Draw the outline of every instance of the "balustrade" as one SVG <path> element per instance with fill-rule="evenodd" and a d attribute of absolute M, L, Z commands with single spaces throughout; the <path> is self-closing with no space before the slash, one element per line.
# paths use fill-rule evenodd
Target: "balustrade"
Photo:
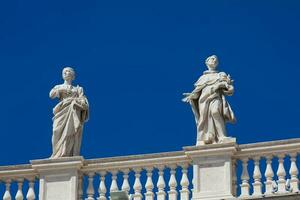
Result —
<path fill-rule="evenodd" d="M 34 189 L 35 181 L 38 176 L 31 167 L 30 165 L 20 165 L 18 166 L 17 166 L 0 167 L 0 179 L 5 186 L 5 191 L 2 197 L 3 200 L 10 200 L 14 199 L 19 200 L 24 200 L 25 198 L 28 200 L 35 200 L 36 198 L 36 193 Z M 14 183 L 17 187 L 16 191 L 12 190 L 12 186 Z M 23 191 L 27 191 L 27 193 L 23 194 Z M 24 184 L 24 183 L 28 183 L 29 184 Z"/>
<path fill-rule="evenodd" d="M 170 152 L 172 153 L 153 154 L 143 155 L 132 157 L 123 157 L 107 159 L 87 160 L 85 165 L 81 171 L 85 173 L 88 177 L 89 182 L 93 181 L 91 176 L 95 176 L 94 172 L 101 171 L 99 174 L 100 178 L 98 194 L 98 200 L 106 200 L 109 194 L 106 193 L 106 186 L 105 181 L 109 178 L 111 179 L 110 192 L 119 191 L 119 187 L 118 183 L 122 183 L 120 189 L 124 191 L 134 200 L 143 200 L 141 199 L 152 200 L 156 199 L 160 200 L 164 200 L 168 197 L 169 200 L 177 200 L 178 194 L 177 189 L 180 189 L 180 197 L 184 200 L 190 199 L 188 168 L 190 164 L 190 160 L 184 155 L 184 152 Z M 87 189 L 87 200 L 95 193 L 90 193 L 91 187 L 89 183 Z M 177 176 L 176 171 L 179 167 L 182 172 L 180 177 Z M 155 185 L 153 181 L 153 176 L 158 177 Z M 165 190 L 167 186 L 166 181 L 168 177 L 168 191 Z M 180 188 L 178 188 L 178 180 L 180 180 Z M 105 172 L 109 172 L 112 176 L 111 177 Z M 122 177 L 117 175 L 122 172 Z M 124 180 L 118 180 L 118 178 L 122 178 Z"/>
<path fill-rule="evenodd" d="M 242 170 L 240 177 L 240 193 L 239 198 L 244 198 L 270 196 L 275 196 L 295 193 L 299 192 L 299 185 L 297 161 L 297 156 L 300 151 L 300 140 L 292 140 L 288 141 L 282 141 L 259 143 L 244 145 L 240 145 L 240 148 L 235 158 L 241 160 Z M 251 178 L 249 175 L 249 160 L 253 160 L 253 175 Z M 263 177 L 261 172 L 263 164 L 261 164 L 264 159 L 265 161 L 265 172 Z M 275 179 L 273 170 L 277 165 L 276 178 Z M 249 183 L 249 180 L 253 180 L 252 189 Z M 286 168 L 289 168 L 289 174 L 287 174 Z M 289 162 L 290 163 L 286 162 L 290 156 Z M 272 162 L 274 159 L 277 163 Z M 262 179 L 266 180 L 262 183 Z"/>
<path fill-rule="evenodd" d="M 140 168 L 124 169 L 120 169 L 123 173 L 121 190 L 126 192 L 128 195 L 132 196 L 132 200 L 140 200 L 144 199 L 149 200 L 155 200 L 155 194 L 153 191 L 155 187 L 152 178 L 155 169 L 158 169 L 158 173 L 156 175 L 158 176 L 156 197 L 160 200 L 165 200 L 167 195 L 169 200 L 177 200 L 178 193 L 177 190 L 177 179 L 179 179 L 181 187 L 180 194 L 180 199 L 185 200 L 190 200 L 190 195 L 189 184 L 190 182 L 187 174 L 189 163 L 184 163 L 186 164 L 176 165 L 156 166 Z M 100 172 L 98 195 L 97 200 L 107 200 L 106 186 L 105 181 L 108 178 L 107 173 Z M 88 181 L 88 185 L 86 191 L 87 196 L 86 200 L 94 200 L 94 186 L 93 181 L 96 174 L 92 172 L 87 173 Z M 111 179 L 110 192 L 119 191 L 117 176 L 118 172 L 117 170 L 113 170 L 107 169 L 112 174 Z M 130 193 L 129 172 L 133 170 L 134 174 L 131 178 L 135 180 L 131 186 L 134 192 L 131 195 Z M 169 185 L 169 190 L 166 194 L 165 188 L 166 186 L 165 179 L 165 175 L 164 171 L 167 171 L 169 176 L 168 187 Z M 182 174 L 180 178 L 176 177 L 176 168 L 181 168 Z M 146 172 L 146 177 L 141 177 L 141 173 L 144 169 Z M 141 179 L 145 180 L 145 184 L 143 186 Z M 143 188 L 146 191 L 143 195 L 142 193 Z M 79 185 L 82 186 L 82 184 Z"/>
<path fill-rule="evenodd" d="M 78 182 L 77 200 L 108 200 L 111 192 L 123 190 L 133 200 L 167 200 L 187 200 L 191 199 L 190 183 L 193 175 L 190 167 L 192 160 L 185 151 L 180 151 L 176 152 L 162 153 L 97 159 L 83 160 L 78 170 Z M 277 141 L 270 142 L 250 144 L 236 146 L 236 150 L 232 157 L 230 176 L 232 176 L 232 195 L 239 199 L 243 199 L 262 198 L 268 196 L 278 196 L 290 194 L 299 194 L 299 159 L 297 160 L 300 150 L 300 139 Z M 38 193 L 35 187 L 37 178 L 39 178 L 39 171 L 31 165 L 21 165 L 17 166 L 0 167 L 0 179 L 4 194 L 0 194 L 3 200 L 33 200 L 37 199 Z M 67 164 L 68 158 L 63 160 Z"/>

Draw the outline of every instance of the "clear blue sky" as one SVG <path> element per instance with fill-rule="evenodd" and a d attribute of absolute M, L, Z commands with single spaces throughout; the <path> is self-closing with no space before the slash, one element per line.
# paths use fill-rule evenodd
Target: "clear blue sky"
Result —
<path fill-rule="evenodd" d="M 188 104 L 181 102 L 182 93 L 191 91 L 194 83 L 205 69 L 204 60 L 208 55 L 217 54 L 220 60 L 220 70 L 229 73 L 235 81 L 236 94 L 228 99 L 237 117 L 237 125 L 228 125 L 229 135 L 237 137 L 238 143 L 246 143 L 299 137 L 300 131 L 299 83 L 300 69 L 299 61 L 300 33 L 300 1 L 292 0 L 253 0 L 243 1 L 237 0 L 171 1 L 73 1 L 11 1 L 0 2 L 0 39 L 1 93 L 0 104 L 2 109 L 0 119 L 1 130 L 0 165 L 26 163 L 30 160 L 49 157 L 51 153 L 52 109 L 57 102 L 48 98 L 49 90 L 56 84 L 61 83 L 61 69 L 66 65 L 74 67 L 77 73 L 76 84 L 83 86 L 90 103 L 91 116 L 85 127 L 81 154 L 86 158 L 91 158 L 179 150 L 184 146 L 194 145 L 196 140 L 196 132 L 193 115 Z"/>

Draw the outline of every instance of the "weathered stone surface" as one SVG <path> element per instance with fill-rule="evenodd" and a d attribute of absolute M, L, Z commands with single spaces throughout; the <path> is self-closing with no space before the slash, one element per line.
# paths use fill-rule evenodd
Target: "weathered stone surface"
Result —
<path fill-rule="evenodd" d="M 236 120 L 233 112 L 229 104 L 225 99 L 225 95 L 233 95 L 234 89 L 233 85 L 233 81 L 230 76 L 223 72 L 217 72 L 218 58 L 214 54 L 206 59 L 206 64 L 208 68 L 198 80 L 194 85 L 195 89 L 190 93 L 184 93 L 185 97 L 182 101 L 187 102 L 191 105 L 195 118 L 197 129 L 197 141 L 196 145 L 200 145 L 216 143 L 223 143 L 227 138 L 225 123 L 228 122 L 234 123 Z"/>
<path fill-rule="evenodd" d="M 273 195 L 275 196 L 263 197 L 259 197 L 255 198 L 255 197 L 244 198 L 244 199 L 259 200 L 261 199 L 266 200 L 300 200 L 300 194 L 289 194 L 285 195 L 281 195 L 279 197 L 279 195 L 277 196 Z M 227 199 L 230 200 L 234 200 L 232 199 Z"/>
<path fill-rule="evenodd" d="M 50 98 L 57 98 L 61 101 L 53 108 L 53 124 L 52 147 L 53 151 L 51 157 L 51 158 L 55 158 L 71 156 L 80 156 L 80 151 L 82 136 L 83 126 L 84 122 L 88 120 L 89 114 L 89 106 L 88 101 L 84 94 L 82 87 L 78 86 L 73 86 L 72 82 L 75 78 L 75 72 L 71 67 L 67 67 L 63 69 L 62 75 L 64 80 L 64 84 L 57 85 L 51 90 L 49 94 Z"/>
<path fill-rule="evenodd" d="M 234 178 L 233 173 L 233 167 L 234 163 L 232 158 L 237 150 L 237 146 L 234 140 L 228 143 L 214 144 L 202 146 L 184 147 L 185 153 L 189 157 L 193 160 L 193 200 L 216 200 L 230 198 L 234 198 L 233 187 L 233 182 Z"/>
<path fill-rule="evenodd" d="M 69 158 L 49 159 L 39 160 L 35 160 L 31 161 L 32 165 L 32 168 L 36 170 L 39 174 L 40 181 L 39 182 L 39 200 L 78 200 L 78 173 L 79 169 L 83 166 L 83 157 L 71 157 Z"/>

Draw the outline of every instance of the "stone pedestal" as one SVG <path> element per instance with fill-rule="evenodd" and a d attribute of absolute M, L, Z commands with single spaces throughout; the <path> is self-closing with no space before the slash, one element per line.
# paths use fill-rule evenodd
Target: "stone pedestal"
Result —
<path fill-rule="evenodd" d="M 39 194 L 39 200 L 78 200 L 77 194 L 78 192 L 78 171 L 83 164 L 83 157 L 68 157 L 56 159 L 52 159 L 34 160 L 31 161 L 32 167 L 37 170 L 40 175 Z"/>
<path fill-rule="evenodd" d="M 233 198 L 234 191 L 233 168 L 233 156 L 236 151 L 236 143 L 234 138 L 223 143 L 219 144 L 202 145 L 200 146 L 184 147 L 185 153 L 192 159 L 193 163 L 193 191 L 192 200 L 220 200 L 229 199 Z"/>

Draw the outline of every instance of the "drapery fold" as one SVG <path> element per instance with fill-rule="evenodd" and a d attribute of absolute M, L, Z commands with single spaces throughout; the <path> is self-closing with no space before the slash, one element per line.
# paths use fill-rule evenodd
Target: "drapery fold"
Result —
<path fill-rule="evenodd" d="M 205 72 L 198 80 L 195 84 L 195 88 L 191 94 L 183 100 L 190 103 L 194 114 L 197 127 L 197 143 L 211 143 L 218 142 L 227 136 L 225 125 L 225 122 L 229 122 L 234 123 L 236 119 L 232 110 L 229 104 L 225 99 L 225 95 L 232 95 L 233 91 L 232 80 L 223 72 Z"/>
<path fill-rule="evenodd" d="M 89 106 L 87 98 L 82 94 L 78 93 L 70 97 L 64 98 L 54 107 L 53 112 L 54 115 L 53 120 L 53 127 L 52 144 L 53 152 L 50 158 L 54 158 L 70 156 L 79 156 L 82 136 L 82 133 L 84 122 L 88 120 L 89 114 Z"/>

